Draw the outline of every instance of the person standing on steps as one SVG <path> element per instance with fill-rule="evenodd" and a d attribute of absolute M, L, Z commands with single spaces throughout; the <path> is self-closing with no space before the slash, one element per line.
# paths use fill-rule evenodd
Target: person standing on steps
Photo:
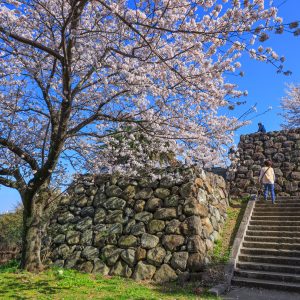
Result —
<path fill-rule="evenodd" d="M 274 170 L 272 167 L 272 163 L 270 160 L 266 160 L 264 164 L 266 166 L 262 167 L 262 168 L 260 172 L 259 181 L 260 184 L 263 184 L 264 188 L 264 200 L 268 200 L 267 199 L 269 192 L 271 193 L 271 197 L 273 205 L 275 202 L 275 191 L 274 187 L 275 181 L 275 175 Z"/>
<path fill-rule="evenodd" d="M 266 130 L 264 125 L 260 122 L 259 124 L 258 122 L 258 131 L 256 132 L 266 133 Z"/>

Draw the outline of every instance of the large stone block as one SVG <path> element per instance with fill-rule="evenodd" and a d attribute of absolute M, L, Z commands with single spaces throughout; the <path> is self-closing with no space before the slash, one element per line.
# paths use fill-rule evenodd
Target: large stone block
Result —
<path fill-rule="evenodd" d="M 167 250 L 174 251 L 178 250 L 184 243 L 185 239 L 182 235 L 164 235 L 162 239 L 162 243 L 165 247 Z"/>
<path fill-rule="evenodd" d="M 144 280 L 151 280 L 156 270 L 156 267 L 152 265 L 148 264 L 145 263 L 140 261 L 136 266 L 135 270 L 132 277 L 135 280 L 139 281 Z"/>
<path fill-rule="evenodd" d="M 188 252 L 183 251 L 181 252 L 175 252 L 172 257 L 171 262 L 170 262 L 172 267 L 176 270 L 179 269 L 180 271 L 184 271 L 186 270 L 188 257 L 189 256 Z"/>
<path fill-rule="evenodd" d="M 157 246 L 158 242 L 159 242 L 159 238 L 157 236 L 146 233 L 143 233 L 141 237 L 141 247 L 145 248 L 146 249 L 151 249 Z"/>
<path fill-rule="evenodd" d="M 166 252 L 164 248 L 160 247 L 156 247 L 152 249 L 150 249 L 147 253 L 147 261 L 151 264 L 155 265 L 156 266 L 160 266 L 163 262 L 164 259 L 166 255 Z"/>
<path fill-rule="evenodd" d="M 112 198 L 108 198 L 103 204 L 104 208 L 111 210 L 120 210 L 124 209 L 125 205 L 126 205 L 126 201 L 120 198 L 116 197 L 110 197 Z"/>
<path fill-rule="evenodd" d="M 166 220 L 170 220 L 174 218 L 176 218 L 177 214 L 176 208 L 160 208 L 155 212 L 154 217 L 155 219 Z"/>
<path fill-rule="evenodd" d="M 167 264 L 163 264 L 156 272 L 153 278 L 154 280 L 154 281 L 162 283 L 164 282 L 168 282 L 176 280 L 178 276 L 177 275 L 175 271 Z"/>

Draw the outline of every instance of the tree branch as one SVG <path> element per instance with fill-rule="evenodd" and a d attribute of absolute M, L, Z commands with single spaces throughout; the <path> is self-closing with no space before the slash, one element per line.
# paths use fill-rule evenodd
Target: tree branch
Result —
<path fill-rule="evenodd" d="M 1 32 L 7 36 L 12 38 L 24 44 L 25 44 L 35 47 L 33 48 L 37 48 L 53 56 L 61 61 L 65 60 L 63 59 L 65 58 L 56 51 L 48 47 L 43 45 L 40 43 L 23 37 L 16 34 L 10 32 L 6 30 L 1 26 L 0 27 L 0 32 Z"/>
<path fill-rule="evenodd" d="M 0 136 L 0 145 L 1 145 L 7 148 L 18 156 L 22 159 L 26 161 L 34 171 L 39 169 L 39 167 L 35 159 L 29 155 L 26 151 L 23 150 L 18 146 L 12 142 L 7 140 L 8 139 L 2 138 Z"/>

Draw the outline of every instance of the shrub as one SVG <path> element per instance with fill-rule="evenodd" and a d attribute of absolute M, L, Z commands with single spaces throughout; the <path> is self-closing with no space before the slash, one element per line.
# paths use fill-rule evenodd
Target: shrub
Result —
<path fill-rule="evenodd" d="M 22 210 L 21 208 L 17 208 L 15 212 L 12 213 L 8 213 L 0 216 L 0 243 L 1 247 L 21 247 L 22 241 L 22 230 L 23 226 L 22 225 L 23 221 L 22 216 Z"/>

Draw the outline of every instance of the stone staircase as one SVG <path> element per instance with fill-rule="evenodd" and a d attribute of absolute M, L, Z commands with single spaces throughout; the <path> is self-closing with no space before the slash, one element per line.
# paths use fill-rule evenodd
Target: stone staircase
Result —
<path fill-rule="evenodd" d="M 252 214 L 240 252 L 232 281 L 232 285 L 257 287 L 300 292 L 300 198 L 290 197 L 288 198 L 278 198 L 276 204 L 273 205 L 270 201 L 257 201 Z"/>

